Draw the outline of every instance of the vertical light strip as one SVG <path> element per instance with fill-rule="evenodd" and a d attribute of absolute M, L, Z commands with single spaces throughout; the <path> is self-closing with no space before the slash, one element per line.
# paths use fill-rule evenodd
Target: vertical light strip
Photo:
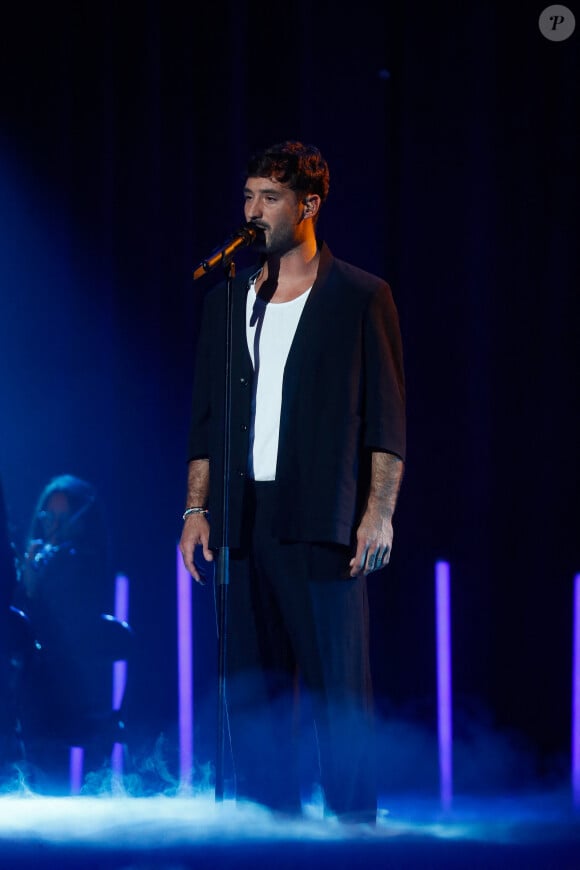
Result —
<path fill-rule="evenodd" d="M 119 711 L 123 700 L 126 684 L 127 676 L 127 660 L 117 660 L 113 662 L 113 690 L 112 709 L 115 711 Z"/>
<path fill-rule="evenodd" d="M 114 614 L 117 619 L 123 622 L 127 622 L 129 615 L 129 580 L 127 576 L 120 573 L 116 575 L 115 590 L 115 601 Z"/>
<path fill-rule="evenodd" d="M 129 578 L 125 575 L 120 573 L 116 575 L 115 592 L 114 617 L 121 622 L 127 623 L 129 614 Z M 115 660 L 113 664 L 112 701 L 112 710 L 117 713 L 121 708 L 126 688 L 127 676 L 127 660 Z M 112 781 L 113 787 L 118 789 L 121 785 L 121 781 L 123 774 L 123 743 L 115 742 L 112 749 L 111 760 Z"/>
<path fill-rule="evenodd" d="M 571 725 L 572 743 L 572 784 L 574 804 L 580 807 L 580 574 L 577 574 L 574 579 L 573 606 L 573 635 L 572 688 L 572 721 Z"/>
<path fill-rule="evenodd" d="M 179 728 L 179 769 L 180 791 L 190 791 L 192 784 L 193 758 L 193 654 L 192 621 L 192 578 L 185 568 L 178 546 L 177 551 L 177 584 L 178 686 Z"/>
<path fill-rule="evenodd" d="M 451 663 L 451 629 L 450 606 L 450 567 L 448 562 L 438 561 L 435 566 L 436 596 L 436 641 L 437 665 L 438 735 L 440 786 L 440 796 L 443 810 L 451 807 L 453 778 L 452 761 L 452 686 Z"/>
<path fill-rule="evenodd" d="M 115 600 L 114 615 L 117 620 L 124 623 L 128 623 L 129 605 L 129 581 L 127 576 L 122 574 L 117 574 L 115 586 Z M 127 670 L 127 660 L 118 660 L 113 663 L 113 691 L 112 704 L 113 710 L 118 711 L 121 706 L 126 688 Z"/>
<path fill-rule="evenodd" d="M 84 751 L 83 747 L 75 746 L 71 746 L 69 750 L 69 771 L 70 791 L 71 795 L 79 795 L 81 790 L 83 778 L 84 755 Z"/>
<path fill-rule="evenodd" d="M 124 789 L 123 779 L 124 763 L 124 745 L 118 741 L 113 744 L 111 755 L 111 783 L 112 791 L 116 793 L 122 792 Z"/>

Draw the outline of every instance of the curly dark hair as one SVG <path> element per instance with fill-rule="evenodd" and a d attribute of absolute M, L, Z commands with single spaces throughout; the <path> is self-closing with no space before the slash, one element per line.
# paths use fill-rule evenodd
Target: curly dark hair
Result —
<path fill-rule="evenodd" d="M 288 140 L 256 152 L 250 158 L 247 165 L 247 177 L 273 178 L 301 194 L 317 194 L 324 203 L 329 193 L 329 168 L 318 147 L 293 140 Z"/>

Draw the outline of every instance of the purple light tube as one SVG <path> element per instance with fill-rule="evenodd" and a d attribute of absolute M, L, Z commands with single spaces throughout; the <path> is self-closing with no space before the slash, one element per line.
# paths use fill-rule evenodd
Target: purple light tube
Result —
<path fill-rule="evenodd" d="M 112 711 L 120 711 L 126 689 L 127 675 L 127 660 L 115 660 L 113 664 L 112 693 Z M 115 618 L 124 623 L 128 622 L 129 608 L 129 578 L 125 575 L 120 573 L 116 575 L 114 614 Z M 123 743 L 115 742 L 112 749 L 111 758 L 112 781 L 114 787 L 119 788 L 123 774 Z"/>
<path fill-rule="evenodd" d="M 178 686 L 179 730 L 179 773 L 180 791 L 187 792 L 191 790 L 193 765 L 193 648 L 192 625 L 192 579 L 185 567 L 178 546 L 177 551 L 177 584 Z"/>
<path fill-rule="evenodd" d="M 573 604 L 573 640 L 572 683 L 572 721 L 571 725 L 572 745 L 572 780 L 573 800 L 575 805 L 580 807 L 580 574 L 577 574 L 574 579 Z"/>
<path fill-rule="evenodd" d="M 119 711 L 123 700 L 127 678 L 127 661 L 123 660 L 118 660 L 113 662 L 113 686 L 112 709 L 115 711 Z"/>
<path fill-rule="evenodd" d="M 120 573 L 116 575 L 115 588 L 115 597 L 114 614 L 117 619 L 123 622 L 127 622 L 129 614 L 129 580 L 127 576 Z"/>
<path fill-rule="evenodd" d="M 81 790 L 83 778 L 84 756 L 84 751 L 83 747 L 75 746 L 71 746 L 69 750 L 69 771 L 70 791 L 71 795 L 79 795 Z"/>
<path fill-rule="evenodd" d="M 451 661 L 450 579 L 450 567 L 448 562 L 438 561 L 435 566 L 436 604 L 436 632 L 437 678 L 438 736 L 440 787 L 440 796 L 443 809 L 449 809 L 452 801 L 453 771 L 452 766 L 452 686 Z"/>
<path fill-rule="evenodd" d="M 129 580 L 127 576 L 123 574 L 117 574 L 115 585 L 115 599 L 114 614 L 115 618 L 124 623 L 128 622 L 129 608 Z M 127 664 L 126 660 L 118 660 L 113 663 L 112 709 L 117 712 L 121 707 L 126 687 L 127 677 Z"/>
<path fill-rule="evenodd" d="M 124 792 L 123 778 L 124 762 L 124 748 L 123 744 L 119 742 L 114 742 L 111 753 L 111 787 L 113 792 L 119 794 Z"/>

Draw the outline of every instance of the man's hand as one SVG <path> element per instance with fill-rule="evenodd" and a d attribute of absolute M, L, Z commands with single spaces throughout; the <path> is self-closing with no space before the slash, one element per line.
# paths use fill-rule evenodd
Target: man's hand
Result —
<path fill-rule="evenodd" d="M 191 514 L 185 519 L 179 546 L 185 567 L 189 572 L 197 583 L 205 586 L 205 580 L 201 575 L 194 562 L 194 554 L 196 546 L 201 545 L 203 552 L 203 556 L 206 561 L 212 562 L 214 558 L 213 553 L 209 548 L 209 524 L 206 518 L 203 514 Z"/>
<path fill-rule="evenodd" d="M 355 555 L 350 561 L 350 576 L 355 577 L 361 575 L 367 575 L 384 567 L 388 564 L 392 548 L 393 530 L 391 519 L 383 517 L 376 511 L 367 510 L 363 516 L 357 531 L 357 547 Z"/>
<path fill-rule="evenodd" d="M 209 547 L 209 535 L 210 527 L 205 513 L 188 513 L 184 520 L 184 524 L 179 545 L 185 567 L 196 581 L 200 585 L 205 585 L 205 580 L 195 565 L 194 558 L 196 546 L 202 546 L 204 559 L 209 562 L 213 561 L 213 554 Z M 186 505 L 192 507 L 206 505 L 209 489 L 209 462 L 205 459 L 197 459 L 189 461 L 188 468 L 188 479 Z"/>
<path fill-rule="evenodd" d="M 357 547 L 355 555 L 350 562 L 350 576 L 367 575 L 388 565 L 392 548 L 393 534 L 392 519 L 404 470 L 403 461 L 398 457 L 387 452 L 375 451 L 372 456 L 370 488 L 366 508 L 357 530 Z"/>

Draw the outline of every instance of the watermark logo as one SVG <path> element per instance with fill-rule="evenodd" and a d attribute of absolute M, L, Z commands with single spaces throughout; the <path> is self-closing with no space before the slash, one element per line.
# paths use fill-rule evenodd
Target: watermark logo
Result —
<path fill-rule="evenodd" d="M 575 17 L 571 10 L 565 6 L 561 5 L 552 5 L 545 8 L 540 15 L 538 23 L 539 28 L 543 36 L 552 41 L 562 41 L 571 36 L 575 28 Z"/>

